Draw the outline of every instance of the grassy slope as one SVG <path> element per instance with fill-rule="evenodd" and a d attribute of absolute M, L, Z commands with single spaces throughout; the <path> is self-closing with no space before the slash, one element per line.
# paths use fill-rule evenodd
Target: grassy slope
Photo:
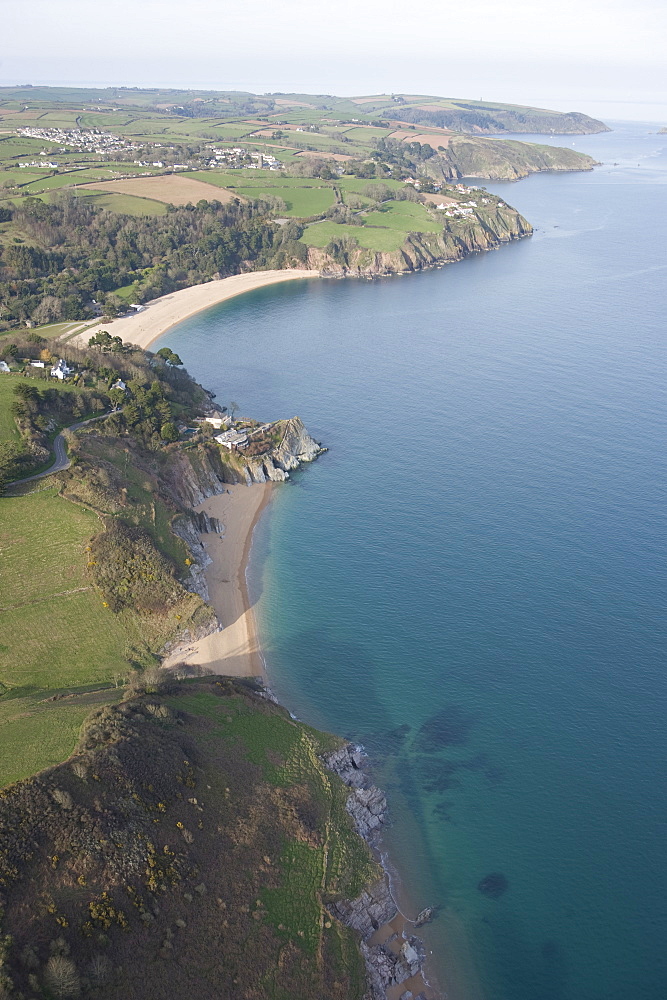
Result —
<path fill-rule="evenodd" d="M 15 377 L 7 373 L 0 373 L 0 440 L 4 441 L 6 440 L 19 441 L 20 437 L 15 419 L 11 412 L 11 406 L 14 400 L 13 390 L 16 383 Z"/>
<path fill-rule="evenodd" d="M 0 827 L 5 852 L 0 855 L 0 879 L 4 879 L 5 906 L 1 930 L 14 935 L 5 967 L 19 989 L 26 990 L 29 968 L 17 958 L 29 944 L 33 952 L 30 964 L 39 986 L 46 982 L 50 940 L 63 938 L 77 973 L 90 975 L 91 959 L 104 955 L 89 995 L 100 1000 L 133 1000 L 194 995 L 203 1000 L 289 1000 L 360 1000 L 365 988 L 363 969 L 353 933 L 330 918 L 324 903 L 333 898 L 354 896 L 380 873 L 366 845 L 354 833 L 345 806 L 347 791 L 316 756 L 338 742 L 291 720 L 284 711 L 256 696 L 239 683 L 209 679 L 190 683 L 168 696 L 142 696 L 88 724 L 74 771 L 68 763 L 42 775 L 39 785 L 21 784 L 7 791 L 0 803 Z M 26 912 L 22 896 L 26 885 L 45 887 L 38 901 Z M 34 853 L 28 845 L 37 837 L 41 849 Z"/>
<path fill-rule="evenodd" d="M 129 638 L 122 621 L 103 607 L 86 572 L 86 547 L 91 536 L 100 529 L 99 519 L 91 512 L 60 497 L 53 488 L 40 488 L 39 481 L 28 496 L 0 498 L 0 536 L 3 550 L 0 565 L 0 590 L 2 597 L 3 650 L 0 659 L 0 681 L 5 688 L 49 689 L 83 685 L 109 680 L 115 672 L 126 672 L 127 664 L 123 654 Z"/>

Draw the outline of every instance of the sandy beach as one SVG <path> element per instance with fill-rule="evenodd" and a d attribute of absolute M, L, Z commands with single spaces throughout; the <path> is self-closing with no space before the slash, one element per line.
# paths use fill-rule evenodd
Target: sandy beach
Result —
<path fill-rule="evenodd" d="M 150 301 L 141 311 L 128 316 L 96 323 L 71 341 L 79 346 L 86 346 L 90 337 L 102 330 L 106 330 L 113 336 L 120 336 L 125 343 L 131 343 L 145 349 L 170 328 L 202 310 L 247 292 L 281 282 L 319 277 L 320 271 L 293 269 L 250 272 L 232 276 L 189 287 Z"/>
<path fill-rule="evenodd" d="M 253 611 L 250 605 L 245 574 L 252 541 L 253 530 L 271 496 L 272 483 L 228 486 L 228 492 L 210 498 L 197 508 L 222 522 L 225 529 L 223 536 L 212 533 L 201 536 L 212 561 L 206 572 L 211 604 L 223 626 L 221 630 L 175 651 L 163 661 L 163 666 L 172 667 L 180 663 L 201 667 L 211 673 L 235 676 L 264 677 L 264 670 Z"/>

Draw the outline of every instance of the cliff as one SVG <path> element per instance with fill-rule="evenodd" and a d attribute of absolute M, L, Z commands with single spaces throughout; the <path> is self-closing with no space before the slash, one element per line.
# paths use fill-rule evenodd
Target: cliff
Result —
<path fill-rule="evenodd" d="M 465 177 L 475 177 L 497 180 L 516 180 L 535 172 L 552 171 L 572 171 L 591 170 L 597 163 L 592 157 L 568 148 L 504 139 L 493 139 L 462 135 L 452 137 L 446 148 L 424 162 L 422 170 L 434 179 L 449 180 Z"/>
<path fill-rule="evenodd" d="M 398 251 L 388 252 L 374 251 L 352 246 L 334 256 L 325 250 L 309 247 L 308 263 L 310 267 L 319 269 L 324 275 L 370 277 L 412 272 L 460 260 L 472 253 L 495 249 L 503 244 L 532 234 L 532 225 L 514 209 L 502 204 L 490 211 L 478 210 L 468 218 L 451 220 L 443 219 L 443 230 L 439 233 L 411 233 Z"/>

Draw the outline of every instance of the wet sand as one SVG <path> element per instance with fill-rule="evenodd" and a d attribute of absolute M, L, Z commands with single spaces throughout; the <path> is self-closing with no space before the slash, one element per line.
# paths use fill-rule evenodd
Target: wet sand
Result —
<path fill-rule="evenodd" d="M 170 667 L 180 664 L 199 667 L 207 672 L 224 675 L 252 677 L 265 677 L 265 671 L 258 638 L 256 624 L 247 589 L 246 572 L 252 541 L 253 530 L 270 499 L 273 483 L 228 486 L 228 492 L 209 498 L 197 508 L 222 522 L 225 529 L 223 535 L 212 533 L 203 534 L 201 538 L 212 561 L 205 571 L 211 603 L 222 626 L 221 630 L 174 651 L 163 662 L 163 666 Z"/>

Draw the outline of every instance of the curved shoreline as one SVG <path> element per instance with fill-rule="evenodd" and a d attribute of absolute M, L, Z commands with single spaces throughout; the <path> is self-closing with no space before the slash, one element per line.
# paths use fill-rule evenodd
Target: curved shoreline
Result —
<path fill-rule="evenodd" d="M 208 532 L 199 536 L 209 560 L 204 572 L 212 606 L 221 625 L 218 629 L 198 639 L 193 639 L 172 649 L 162 663 L 162 667 L 171 668 L 180 665 L 196 667 L 204 672 L 231 676 L 260 678 L 266 682 L 266 674 L 254 611 L 249 594 L 246 576 L 253 542 L 254 530 L 270 501 L 273 483 L 228 486 L 224 492 L 210 497 L 195 509 L 217 519 L 224 527 L 223 533 Z"/>
<path fill-rule="evenodd" d="M 104 329 L 113 336 L 120 336 L 123 341 L 146 349 L 156 340 L 170 329 L 199 312 L 237 296 L 261 288 L 282 282 L 320 277 L 320 270 L 286 269 L 284 270 L 256 271 L 235 275 L 188 287 L 150 301 L 141 311 L 115 319 L 98 322 L 73 338 L 71 342 L 78 346 L 86 346 L 90 337 Z"/>

